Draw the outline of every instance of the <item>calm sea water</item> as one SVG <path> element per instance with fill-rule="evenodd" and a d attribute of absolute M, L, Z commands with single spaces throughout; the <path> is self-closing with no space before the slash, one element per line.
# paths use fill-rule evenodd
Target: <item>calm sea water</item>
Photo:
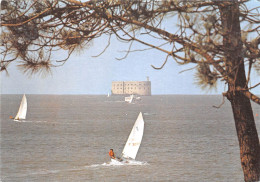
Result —
<path fill-rule="evenodd" d="M 28 105 L 27 119 L 23 122 L 15 122 L 9 119 L 9 115 L 15 115 L 18 109 L 22 95 L 1 95 L 1 181 L 6 182 L 69 182 L 104 181 L 108 182 L 137 181 L 175 181 L 179 182 L 202 181 L 218 182 L 222 181 L 235 182 L 244 181 L 240 163 L 238 143 L 231 109 L 228 101 L 219 109 L 214 109 L 212 105 L 220 105 L 223 96 L 157 96 L 143 97 L 140 102 L 133 104 L 123 103 L 123 97 L 87 96 L 27 95 Z M 145 122 L 144 137 L 136 159 L 138 162 L 134 165 L 121 165 L 116 166 L 107 164 L 109 160 L 108 153 L 110 148 L 114 148 L 115 154 L 120 155 L 134 123 L 140 111 L 143 112 Z M 254 114 L 260 114 L 259 106 L 253 104 Z M 258 132 L 260 132 L 260 120 L 258 115 L 256 121 Z"/>

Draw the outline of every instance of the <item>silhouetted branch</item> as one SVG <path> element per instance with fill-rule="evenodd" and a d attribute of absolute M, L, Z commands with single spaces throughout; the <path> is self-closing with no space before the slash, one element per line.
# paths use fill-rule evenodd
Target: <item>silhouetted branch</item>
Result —
<path fill-rule="evenodd" d="M 94 57 L 98 57 L 104 53 L 108 47 L 109 47 L 111 38 L 111 34 L 110 33 L 108 43 L 102 52 L 95 56 L 91 56 Z"/>
<path fill-rule="evenodd" d="M 247 90 L 249 89 L 242 88 L 238 86 L 236 88 L 237 91 L 241 91 L 245 96 L 254 102 L 258 104 L 260 104 L 260 98 L 249 91 Z M 259 85 L 258 83 L 257 85 Z"/>
<path fill-rule="evenodd" d="M 122 60 L 126 58 L 130 52 L 132 45 L 134 41 L 131 41 L 127 52 L 126 52 L 125 56 L 124 56 L 121 58 L 115 58 L 118 60 Z"/>
<path fill-rule="evenodd" d="M 255 88 L 260 85 L 260 81 L 259 83 L 253 86 L 248 88 L 249 90 Z"/>
<path fill-rule="evenodd" d="M 168 57 L 171 55 L 167 55 L 165 60 L 163 64 L 159 67 L 155 67 L 154 65 L 151 65 L 154 69 L 159 70 L 163 68 L 167 62 L 168 61 Z"/>
<path fill-rule="evenodd" d="M 220 108 L 225 102 L 225 98 L 223 93 L 222 98 L 222 102 L 219 106 L 215 106 L 213 105 L 214 108 Z"/>
<path fill-rule="evenodd" d="M 179 73 L 181 73 L 192 70 L 198 67 L 199 66 L 196 66 L 194 67 L 180 71 Z"/>

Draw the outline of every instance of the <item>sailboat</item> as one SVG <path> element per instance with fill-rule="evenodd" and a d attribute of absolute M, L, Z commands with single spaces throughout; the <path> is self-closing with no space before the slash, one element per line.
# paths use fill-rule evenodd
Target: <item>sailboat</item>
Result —
<path fill-rule="evenodd" d="M 134 95 L 133 94 L 128 97 L 125 97 L 125 101 L 129 103 L 133 103 L 132 102 L 134 98 Z"/>
<path fill-rule="evenodd" d="M 18 121 L 22 119 L 26 119 L 27 107 L 27 100 L 25 95 L 24 93 L 22 100 L 17 114 L 14 119 L 14 121 Z"/>
<path fill-rule="evenodd" d="M 110 97 L 110 95 L 108 91 L 107 97 Z"/>
<path fill-rule="evenodd" d="M 122 162 L 126 162 L 129 160 L 134 160 L 136 157 L 138 151 L 141 144 L 142 139 L 144 130 L 144 122 L 142 114 L 142 112 L 140 112 L 136 121 L 133 127 L 126 143 L 122 152 L 121 158 L 119 159 L 111 159 L 112 163 L 113 161 Z"/>

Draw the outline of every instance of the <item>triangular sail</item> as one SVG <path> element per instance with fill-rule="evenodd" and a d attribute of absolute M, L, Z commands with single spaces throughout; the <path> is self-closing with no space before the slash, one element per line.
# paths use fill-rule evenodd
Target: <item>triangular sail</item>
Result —
<path fill-rule="evenodd" d="M 130 98 L 129 103 L 132 103 L 134 96 L 135 95 L 131 95 Z"/>
<path fill-rule="evenodd" d="M 26 119 L 27 107 L 27 100 L 25 95 L 24 94 L 19 108 L 19 109 L 17 114 L 15 118 L 14 117 L 15 120 Z"/>
<path fill-rule="evenodd" d="M 141 111 L 134 125 L 126 143 L 122 153 L 122 157 L 124 158 L 128 158 L 135 159 L 136 156 L 142 140 L 144 128 L 144 122 L 143 117 Z"/>

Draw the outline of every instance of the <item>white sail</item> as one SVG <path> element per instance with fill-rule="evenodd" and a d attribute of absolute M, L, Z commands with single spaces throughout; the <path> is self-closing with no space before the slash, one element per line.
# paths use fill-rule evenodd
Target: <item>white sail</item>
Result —
<path fill-rule="evenodd" d="M 124 158 L 128 158 L 135 159 L 136 156 L 142 140 L 144 128 L 144 122 L 143 117 L 141 111 L 134 125 L 126 143 L 122 153 L 122 157 Z"/>
<path fill-rule="evenodd" d="M 133 103 L 132 102 L 134 98 L 134 95 L 130 95 L 129 97 L 125 97 L 125 101 L 129 103 Z"/>
<path fill-rule="evenodd" d="M 27 100 L 25 95 L 24 94 L 19 108 L 19 109 L 17 114 L 15 118 L 13 119 L 15 120 L 26 119 L 27 107 Z"/>
<path fill-rule="evenodd" d="M 131 95 L 130 98 L 129 104 L 130 103 L 132 103 L 134 96 L 135 95 Z"/>
<path fill-rule="evenodd" d="M 107 97 L 110 97 L 110 95 L 108 91 Z"/>

